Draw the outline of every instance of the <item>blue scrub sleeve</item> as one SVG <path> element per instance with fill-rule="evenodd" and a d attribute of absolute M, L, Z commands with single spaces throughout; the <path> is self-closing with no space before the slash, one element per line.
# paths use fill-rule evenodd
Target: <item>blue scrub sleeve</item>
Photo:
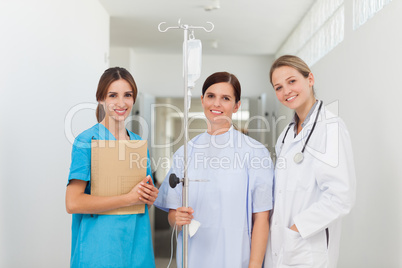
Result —
<path fill-rule="evenodd" d="M 264 149 L 254 149 L 253 156 L 254 159 L 250 162 L 249 171 L 250 187 L 252 203 L 252 213 L 256 213 L 271 210 L 273 207 L 273 173 L 273 164 L 269 153 L 267 149 L 263 148 Z"/>
<path fill-rule="evenodd" d="M 171 168 L 168 173 L 159 189 L 158 197 L 154 203 L 154 205 L 158 208 L 167 212 L 171 209 L 176 209 L 182 206 L 182 183 L 179 183 L 175 188 L 171 188 L 169 184 L 169 178 L 170 174 L 174 173 L 181 178 L 181 174 L 176 173 L 173 168 Z"/>
<path fill-rule="evenodd" d="M 73 145 L 71 157 L 71 162 L 70 171 L 68 179 L 68 183 L 73 179 L 77 179 L 85 181 L 90 181 L 91 159 L 91 141 L 86 141 L 79 136 L 75 140 Z"/>
<path fill-rule="evenodd" d="M 167 212 L 171 209 L 176 209 L 182 206 L 182 183 L 179 183 L 175 188 L 171 188 L 169 182 L 169 178 L 172 173 L 176 174 L 179 178 L 183 178 L 184 174 L 183 169 L 183 146 L 173 155 L 173 163 L 171 168 L 165 178 L 159 190 L 158 196 L 154 203 L 156 207 Z"/>

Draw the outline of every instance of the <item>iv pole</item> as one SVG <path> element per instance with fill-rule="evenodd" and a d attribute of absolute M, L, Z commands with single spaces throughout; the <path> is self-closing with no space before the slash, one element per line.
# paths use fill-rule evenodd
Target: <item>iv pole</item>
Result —
<path fill-rule="evenodd" d="M 183 53 L 184 75 L 184 135 L 185 139 L 184 146 L 184 174 L 182 196 L 182 202 L 183 207 L 188 207 L 189 197 L 188 195 L 189 181 L 187 172 L 188 160 L 187 150 L 189 137 L 188 136 L 188 109 L 189 111 L 188 102 L 189 97 L 188 92 L 188 50 L 187 46 L 188 36 L 188 31 L 196 29 L 202 29 L 207 32 L 211 32 L 214 28 L 213 22 L 206 22 L 211 25 L 211 29 L 207 30 L 205 27 L 199 26 L 192 26 L 184 24 L 181 24 L 181 19 L 178 20 L 178 26 L 172 27 L 168 27 L 162 31 L 161 26 L 167 22 L 161 22 L 158 26 L 158 30 L 161 32 L 165 32 L 171 29 L 183 29 L 184 31 Z M 189 225 L 183 225 L 183 258 L 182 262 L 183 262 L 182 268 L 188 268 L 188 247 Z"/>

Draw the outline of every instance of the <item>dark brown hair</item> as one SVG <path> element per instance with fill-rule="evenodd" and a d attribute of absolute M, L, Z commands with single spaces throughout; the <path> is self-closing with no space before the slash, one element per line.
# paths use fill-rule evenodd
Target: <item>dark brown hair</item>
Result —
<path fill-rule="evenodd" d="M 96 95 L 96 100 L 99 102 L 105 100 L 108 90 L 109 86 L 115 81 L 122 79 L 126 80 L 130 85 L 133 91 L 133 103 L 135 103 L 137 95 L 137 87 L 133 77 L 125 68 L 117 67 L 113 67 L 106 70 L 102 75 L 99 81 L 97 90 Z M 99 103 L 96 112 L 97 121 L 100 122 L 105 118 L 105 112 L 103 106 Z"/>
<path fill-rule="evenodd" d="M 208 88 L 213 85 L 219 83 L 226 82 L 232 85 L 232 86 L 234 90 L 235 102 L 237 103 L 241 98 L 241 88 L 240 83 L 236 76 L 230 73 L 226 72 L 216 72 L 208 77 L 205 81 L 202 88 L 202 95 L 204 96 L 205 93 Z"/>

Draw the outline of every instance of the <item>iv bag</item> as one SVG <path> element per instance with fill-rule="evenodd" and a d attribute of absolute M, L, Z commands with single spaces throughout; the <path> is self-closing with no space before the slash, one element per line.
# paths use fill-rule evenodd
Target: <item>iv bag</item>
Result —
<path fill-rule="evenodd" d="M 187 86 L 190 88 L 194 88 L 196 80 L 198 80 L 201 74 L 202 56 L 202 44 L 200 40 L 196 39 L 191 39 L 187 41 L 187 49 L 188 71 L 188 82 Z"/>

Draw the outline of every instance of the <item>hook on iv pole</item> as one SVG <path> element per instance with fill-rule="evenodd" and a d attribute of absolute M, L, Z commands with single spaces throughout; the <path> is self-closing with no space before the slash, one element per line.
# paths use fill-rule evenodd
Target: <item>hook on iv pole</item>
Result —
<path fill-rule="evenodd" d="M 165 32 L 169 30 L 170 29 L 177 29 L 180 27 L 167 27 L 167 28 L 163 30 L 161 29 L 161 25 L 165 24 L 167 22 L 161 22 L 158 26 L 158 30 L 161 32 Z"/>
<path fill-rule="evenodd" d="M 161 32 L 166 32 L 171 29 L 203 29 L 204 31 L 209 32 L 213 31 L 214 27 L 214 24 L 211 22 L 206 22 L 212 27 L 209 29 L 204 28 L 206 27 L 200 26 L 194 26 L 183 24 L 181 24 L 181 19 L 179 19 L 178 24 L 178 26 L 171 26 L 164 29 L 161 28 L 162 25 L 166 23 L 167 22 L 161 22 L 158 26 L 158 30 Z"/>
<path fill-rule="evenodd" d="M 213 31 L 214 27 L 214 24 L 211 22 L 207 22 L 209 25 L 210 23 L 211 29 L 209 29 L 209 30 L 202 26 L 189 26 L 189 29 L 203 29 L 204 31 L 209 32 Z"/>

